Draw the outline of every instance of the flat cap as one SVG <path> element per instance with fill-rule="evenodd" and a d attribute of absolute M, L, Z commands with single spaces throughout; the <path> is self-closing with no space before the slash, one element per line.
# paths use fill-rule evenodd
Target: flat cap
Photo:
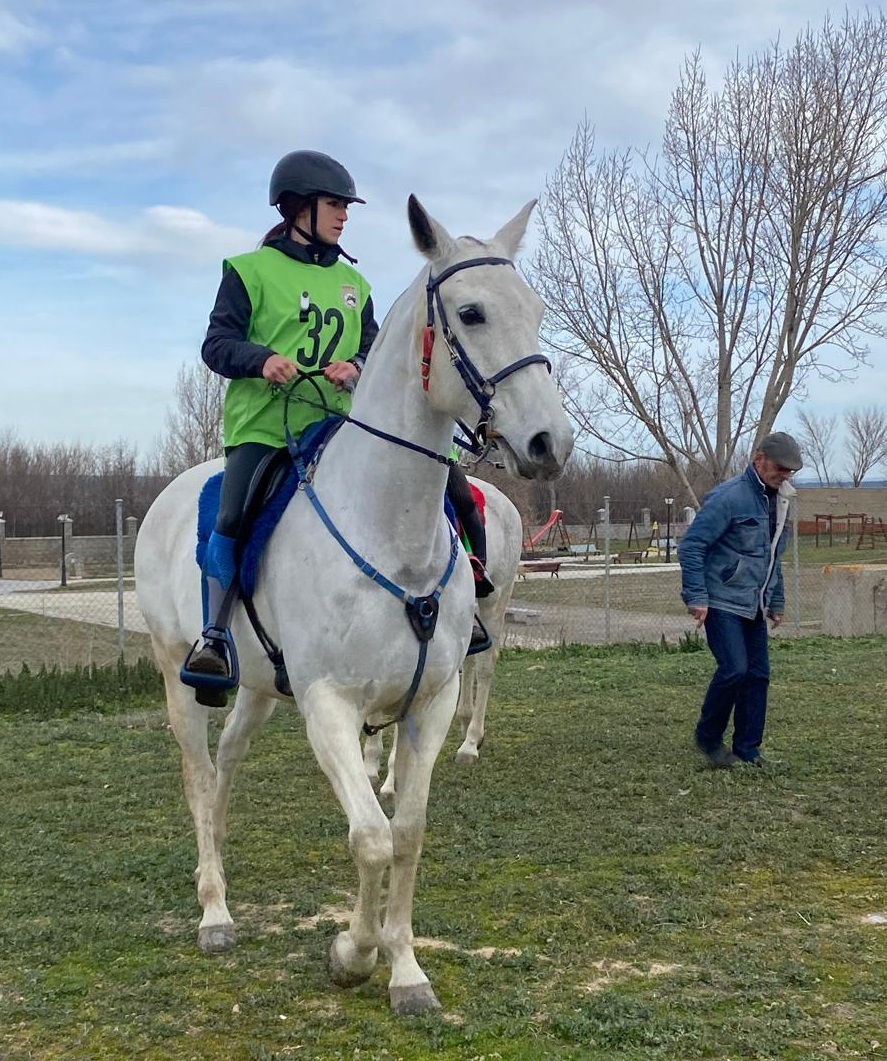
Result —
<path fill-rule="evenodd" d="M 800 448 L 794 437 L 785 432 L 775 432 L 765 436 L 758 445 L 758 450 L 781 466 L 797 471 L 803 467 L 803 460 Z"/>

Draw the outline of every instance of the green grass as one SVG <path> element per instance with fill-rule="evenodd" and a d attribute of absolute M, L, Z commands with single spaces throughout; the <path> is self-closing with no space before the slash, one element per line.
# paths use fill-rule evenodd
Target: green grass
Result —
<path fill-rule="evenodd" d="M 117 629 L 94 623 L 65 620 L 4 608 L 0 610 L 0 675 L 19 672 L 23 666 L 36 673 L 43 668 L 64 670 L 77 668 L 104 667 L 116 664 L 120 653 Z M 123 655 L 127 662 L 136 663 L 140 657 L 151 657 L 151 644 L 149 635 L 127 631 Z"/>
<path fill-rule="evenodd" d="M 282 708 L 256 740 L 234 790 L 226 862 L 231 908 L 239 927 L 239 947 L 228 957 L 208 957 L 197 952 L 193 835 L 182 797 L 177 748 L 161 714 L 142 699 L 119 702 L 119 714 L 42 718 L 28 712 L 0 716 L 0 907 L 0 1056 L 6 1061 L 185 1061 L 471 1059 L 618 1061 L 771 1058 L 788 1061 L 887 1056 L 883 1000 L 887 992 L 887 928 L 865 920 L 887 909 L 887 844 L 883 823 L 886 747 L 887 639 L 836 642 L 820 638 L 773 644 L 774 677 L 766 752 L 787 762 L 782 773 L 705 771 L 689 749 L 690 733 L 712 662 L 707 652 L 662 652 L 651 646 L 504 653 L 499 665 L 481 762 L 469 771 L 452 762 L 459 735 L 452 733 L 435 773 L 415 907 L 418 954 L 445 1008 L 442 1016 L 400 1020 L 389 1013 L 384 965 L 358 990 L 332 988 L 324 966 L 329 937 L 356 889 L 344 819 L 311 755 L 297 711 Z"/>

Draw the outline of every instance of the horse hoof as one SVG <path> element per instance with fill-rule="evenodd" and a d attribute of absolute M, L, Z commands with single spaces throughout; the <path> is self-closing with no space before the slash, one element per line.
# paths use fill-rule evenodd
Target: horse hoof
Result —
<path fill-rule="evenodd" d="M 441 1010 L 441 1005 L 429 983 L 406 987 L 394 987 L 389 989 L 390 1004 L 393 1012 L 399 1016 L 414 1016 Z"/>
<path fill-rule="evenodd" d="M 198 946 L 203 953 L 212 954 L 224 953 L 233 949 L 235 942 L 235 930 L 233 924 L 204 927 L 199 929 L 198 938 Z"/>
<path fill-rule="evenodd" d="M 462 765 L 473 765 L 477 762 L 478 756 L 476 751 L 472 752 L 467 751 L 460 747 L 456 754 L 455 759 L 456 763 Z"/>
<path fill-rule="evenodd" d="M 347 937 L 347 933 L 341 933 L 332 940 L 329 953 L 329 970 L 332 981 L 339 987 L 349 988 L 358 986 L 369 979 L 377 963 L 378 953 L 376 947 L 365 957 L 360 956 Z"/>

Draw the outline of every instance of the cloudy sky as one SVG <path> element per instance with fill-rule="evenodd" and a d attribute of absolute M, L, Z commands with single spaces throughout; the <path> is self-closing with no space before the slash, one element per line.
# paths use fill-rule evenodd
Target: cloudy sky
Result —
<path fill-rule="evenodd" d="M 411 191 L 455 234 L 489 235 L 544 188 L 585 113 L 596 128 L 599 148 L 656 145 L 683 57 L 699 46 L 712 79 L 738 54 L 743 57 L 822 21 L 830 6 L 817 0 L 548 0 L 445 0 L 368 0 L 347 4 L 313 0 L 0 0 L 0 427 L 30 442 L 135 443 L 144 457 L 160 435 L 180 366 L 195 364 L 224 256 L 250 249 L 276 218 L 266 199 L 269 173 L 279 156 L 298 146 L 324 150 L 347 164 L 369 206 L 353 206 L 344 244 L 373 285 L 379 318 L 421 267 L 406 226 L 405 203 Z M 838 411 L 872 393 L 871 385 L 813 388 L 820 412 Z"/>

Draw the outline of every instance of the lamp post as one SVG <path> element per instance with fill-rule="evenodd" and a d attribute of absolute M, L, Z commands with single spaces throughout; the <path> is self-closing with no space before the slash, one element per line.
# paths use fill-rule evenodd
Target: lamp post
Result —
<path fill-rule="evenodd" d="M 63 588 L 67 586 L 66 563 L 66 528 L 69 522 L 69 518 L 68 514 L 61 514 L 57 517 L 61 527 L 61 555 L 60 578 L 60 584 Z"/>
<path fill-rule="evenodd" d="M 666 524 L 666 552 L 665 559 L 666 563 L 671 563 L 671 520 L 672 506 L 674 502 L 674 497 L 665 497 L 667 519 Z"/>

